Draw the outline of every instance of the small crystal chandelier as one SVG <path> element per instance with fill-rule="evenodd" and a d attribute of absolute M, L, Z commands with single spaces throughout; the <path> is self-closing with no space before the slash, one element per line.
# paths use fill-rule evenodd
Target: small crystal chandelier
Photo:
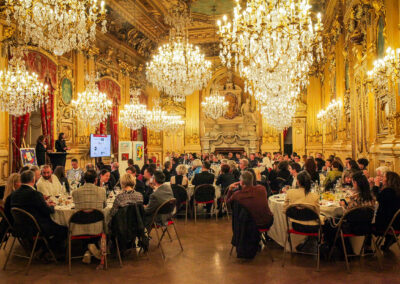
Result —
<path fill-rule="evenodd" d="M 26 43 L 31 43 L 50 51 L 58 56 L 75 49 L 81 50 L 89 47 L 89 44 L 95 41 L 97 23 L 101 22 L 102 32 L 106 32 L 106 11 L 102 0 L 100 9 L 97 4 L 97 0 L 81 0 L 77 1 L 71 0 L 5 0 L 6 10 L 7 24 L 11 26 L 11 15 L 16 21 L 17 28 L 22 35 Z"/>
<path fill-rule="evenodd" d="M 167 112 L 163 111 L 161 108 L 159 100 L 155 100 L 154 103 L 153 109 L 151 111 L 147 111 L 146 115 L 146 119 L 145 123 L 147 128 L 152 131 L 159 132 L 165 130 L 168 124 L 167 117 Z"/>
<path fill-rule="evenodd" d="M 267 121 L 268 125 L 274 128 L 279 131 L 281 131 L 291 126 L 293 118 L 296 112 L 297 106 L 297 101 L 293 99 L 288 100 L 283 98 L 279 96 L 270 97 L 269 101 L 267 105 L 262 105 L 260 109 L 261 116 Z"/>
<path fill-rule="evenodd" d="M 100 123 L 105 121 L 107 117 L 111 114 L 112 108 L 112 101 L 108 99 L 106 94 L 99 91 L 99 89 L 96 83 L 96 77 L 94 73 L 90 74 L 92 75 L 86 77 L 87 85 L 85 91 L 81 93 L 78 93 L 78 99 L 71 102 L 79 119 L 86 122 L 92 126 L 98 126 Z"/>
<path fill-rule="evenodd" d="M 131 100 L 130 104 L 125 105 L 123 110 L 120 110 L 120 121 L 124 126 L 133 130 L 137 130 L 145 126 L 146 117 L 147 109 L 146 105 L 140 103 L 139 97 L 141 92 L 141 89 L 130 89 Z"/>
<path fill-rule="evenodd" d="M 169 37 L 169 42 L 158 48 L 158 52 L 148 64 L 147 62 L 146 73 L 147 80 L 155 86 L 160 91 L 164 92 L 175 100 L 180 102 L 184 101 L 186 96 L 191 95 L 194 91 L 199 90 L 206 86 L 211 77 L 211 61 L 205 60 L 205 56 L 200 51 L 199 47 L 191 45 L 188 41 L 188 25 L 190 21 L 189 10 L 184 2 L 178 1 L 178 4 L 172 7 L 166 17 L 166 23 L 172 26 Z"/>
<path fill-rule="evenodd" d="M 11 115 L 17 116 L 21 116 L 36 110 L 42 103 L 47 102 L 47 98 L 48 86 L 38 81 L 38 75 L 34 73 L 29 73 L 26 69 L 24 58 L 24 51 L 22 47 L 11 47 L 12 58 L 8 61 L 8 70 L 0 71 L 0 109 L 7 112 Z"/>
<path fill-rule="evenodd" d="M 185 124 L 185 122 L 180 115 L 167 115 L 166 119 L 167 121 L 167 125 L 165 130 L 164 131 L 170 132 L 174 132 L 182 130 Z"/>
<path fill-rule="evenodd" d="M 211 92 L 209 96 L 204 99 L 206 100 L 201 103 L 203 111 L 206 116 L 211 118 L 215 120 L 219 118 L 224 116 L 227 112 L 229 107 L 229 102 L 225 101 L 225 97 L 220 95 L 219 94 L 218 90 L 216 85 L 214 85 Z"/>

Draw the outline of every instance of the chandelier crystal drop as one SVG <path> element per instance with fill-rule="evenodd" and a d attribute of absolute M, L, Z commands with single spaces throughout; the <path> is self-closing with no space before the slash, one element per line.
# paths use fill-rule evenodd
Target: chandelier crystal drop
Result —
<path fill-rule="evenodd" d="M 87 48 L 91 43 L 95 41 L 97 23 L 101 23 L 101 31 L 106 33 L 106 12 L 104 1 L 100 2 L 102 6 L 98 7 L 97 0 L 81 0 L 77 1 L 71 0 L 6 0 L 6 16 L 7 24 L 11 26 L 11 18 L 14 18 L 18 29 L 26 43 L 31 43 L 45 49 L 50 51 L 58 56 L 75 49 L 80 50 Z"/>
<path fill-rule="evenodd" d="M 229 102 L 225 101 L 225 97 L 220 95 L 218 91 L 216 86 L 214 86 L 209 96 L 204 99 L 206 100 L 201 103 L 203 111 L 206 117 L 209 117 L 215 120 L 219 118 L 224 116 L 227 112 L 229 107 Z"/>
<path fill-rule="evenodd" d="M 147 80 L 155 86 L 159 90 L 174 98 L 174 100 L 183 101 L 187 95 L 191 95 L 194 91 L 203 89 L 211 78 L 211 62 L 205 59 L 205 55 L 201 53 L 199 47 L 191 45 L 188 41 L 188 25 L 190 21 L 188 9 L 185 4 L 178 1 L 178 5 L 171 8 L 166 19 L 167 24 L 172 25 L 169 38 L 169 43 L 163 45 L 158 49 L 158 53 L 154 55 L 152 60 L 146 64 L 146 74 Z"/>
<path fill-rule="evenodd" d="M 146 105 L 140 103 L 139 97 L 141 90 L 135 90 L 131 89 L 130 92 L 131 96 L 131 100 L 130 104 L 125 105 L 123 110 L 120 110 L 120 120 L 123 125 L 128 128 L 132 130 L 137 130 L 145 126 L 146 119 L 147 109 Z"/>
<path fill-rule="evenodd" d="M 38 109 L 42 103 L 47 103 L 47 98 L 48 86 L 40 82 L 39 82 L 37 73 L 29 73 L 26 69 L 24 58 L 24 51 L 22 47 L 12 47 L 11 50 L 12 57 L 8 63 L 8 70 L 4 70 L 0 71 L 0 109 L 16 117 L 24 115 Z"/>
<path fill-rule="evenodd" d="M 87 85 L 85 91 L 81 93 L 78 93 L 78 99 L 71 102 L 79 119 L 86 122 L 92 126 L 97 126 L 101 123 L 104 122 L 111 113 L 112 109 L 112 101 L 108 99 L 106 94 L 99 91 L 94 73 L 90 74 L 92 75 L 86 77 Z"/>

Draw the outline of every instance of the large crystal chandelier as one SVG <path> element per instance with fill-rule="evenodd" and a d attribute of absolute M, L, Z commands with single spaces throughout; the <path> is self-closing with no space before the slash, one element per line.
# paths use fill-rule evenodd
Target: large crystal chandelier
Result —
<path fill-rule="evenodd" d="M 229 105 L 229 102 L 225 101 L 225 97 L 220 95 L 219 94 L 218 90 L 216 85 L 214 85 L 211 91 L 209 96 L 204 99 L 206 100 L 201 103 L 203 112 L 206 116 L 211 118 L 215 120 L 219 118 L 224 116 L 227 113 Z"/>
<path fill-rule="evenodd" d="M 297 101 L 295 100 L 288 101 L 279 97 L 280 96 L 274 96 L 276 97 L 271 97 L 269 105 L 262 105 L 260 108 L 260 112 L 263 118 L 267 121 L 268 125 L 274 128 L 279 131 L 283 130 L 291 126 L 294 115 L 296 112 L 297 105 Z"/>
<path fill-rule="evenodd" d="M 146 116 L 147 112 L 146 105 L 140 103 L 139 97 L 141 90 L 139 89 L 130 89 L 131 100 L 130 104 L 124 105 L 124 109 L 120 110 L 120 118 L 119 118 L 121 122 L 124 126 L 133 130 L 137 130 L 145 126 Z"/>
<path fill-rule="evenodd" d="M 167 115 L 167 126 L 165 130 L 164 131 L 170 132 L 174 132 L 182 130 L 185 124 L 185 122 L 180 115 Z"/>
<path fill-rule="evenodd" d="M 106 12 L 103 0 L 100 9 L 97 4 L 97 0 L 81 0 L 77 1 L 73 0 L 5 0 L 6 6 L 7 24 L 11 25 L 11 15 L 16 20 L 17 28 L 22 35 L 26 43 L 31 43 L 50 51 L 59 56 L 74 49 L 81 50 L 87 48 L 91 42 L 95 40 L 97 23 L 101 22 L 102 28 L 102 33 L 106 31 Z"/>
<path fill-rule="evenodd" d="M 218 22 L 219 32 L 221 38 L 220 55 L 222 62 L 229 68 L 233 64 L 241 77 L 245 79 L 245 90 L 254 96 L 261 105 L 267 105 L 272 109 L 283 109 L 287 104 L 292 104 L 290 108 L 295 110 L 296 104 L 295 102 L 303 87 L 307 86 L 309 72 L 314 61 L 319 61 L 323 55 L 322 40 L 322 26 L 319 14 L 314 25 L 309 5 L 307 0 L 249 0 L 244 10 L 241 6 L 239 0 L 237 0 L 237 5 L 234 10 L 234 17 L 232 23 L 227 21 L 227 17 L 222 18 L 224 23 Z"/>
<path fill-rule="evenodd" d="M 38 81 L 38 75 L 34 73 L 29 73 L 26 69 L 24 58 L 24 51 L 22 47 L 11 48 L 12 56 L 8 63 L 8 70 L 0 71 L 0 109 L 9 113 L 10 115 L 19 116 L 35 111 L 42 103 L 47 102 L 47 96 L 48 86 Z"/>
<path fill-rule="evenodd" d="M 194 91 L 199 90 L 206 86 L 211 77 L 211 62 L 206 60 L 204 54 L 201 53 L 199 48 L 188 43 L 188 25 L 190 21 L 189 12 L 185 3 L 178 1 L 178 4 L 172 7 L 166 19 L 166 23 L 172 26 L 169 38 L 169 42 L 158 48 L 158 52 L 148 64 L 147 62 L 146 72 L 147 80 L 155 86 L 159 90 L 174 98 L 175 101 L 184 101 L 185 97 L 192 94 Z"/>
<path fill-rule="evenodd" d="M 94 73 L 90 74 L 92 75 L 86 77 L 87 85 L 85 91 L 81 93 L 78 93 L 78 99 L 71 102 L 75 109 L 75 112 L 80 120 L 87 122 L 90 126 L 98 126 L 102 122 L 111 114 L 112 108 L 112 101 L 108 99 L 106 94 L 99 91 L 99 89 L 96 83 L 96 77 Z"/>
<path fill-rule="evenodd" d="M 145 122 L 148 129 L 152 131 L 159 132 L 165 130 L 168 124 L 167 117 L 167 112 L 163 111 L 161 108 L 159 101 L 154 101 L 154 105 L 152 110 L 146 112 L 146 120 Z"/>

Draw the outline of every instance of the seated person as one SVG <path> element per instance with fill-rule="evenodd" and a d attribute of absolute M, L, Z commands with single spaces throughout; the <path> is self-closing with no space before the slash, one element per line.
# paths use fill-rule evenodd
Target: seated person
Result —
<path fill-rule="evenodd" d="M 61 193 L 65 193 L 60 182 L 56 176 L 52 174 L 52 170 L 50 166 L 45 164 L 42 168 L 41 172 L 41 176 L 39 180 L 38 180 L 36 184 L 37 188 L 38 191 L 42 193 L 45 198 L 49 197 L 50 196 L 57 196 L 61 194 Z"/>
<path fill-rule="evenodd" d="M 4 193 L 3 198 L 4 199 L 0 200 L 0 205 L 2 208 L 8 196 L 11 194 L 21 186 L 21 177 L 19 173 L 13 173 L 8 177 Z"/>
<path fill-rule="evenodd" d="M 117 184 L 120 180 L 119 166 L 118 162 L 113 162 L 111 166 L 111 174 L 113 177 L 116 183 Z"/>
<path fill-rule="evenodd" d="M 216 185 L 221 186 L 221 189 L 224 190 L 228 188 L 231 184 L 235 182 L 235 179 L 232 173 L 230 173 L 230 166 L 226 164 L 223 164 L 221 167 L 221 173 L 218 177 L 216 181 Z"/>
<path fill-rule="evenodd" d="M 378 179 L 375 180 L 375 185 L 373 189 L 377 199 L 379 206 L 376 213 L 375 220 L 374 229 L 378 235 L 383 234 L 395 214 L 400 208 L 400 178 L 398 174 L 394 172 L 388 171 L 384 174 L 383 180 Z M 395 238 L 390 234 L 385 238 L 385 242 L 381 250 L 388 250 L 393 243 L 395 243 Z M 396 231 L 400 229 L 400 222 L 392 224 Z M 382 184 L 382 189 L 379 188 Z"/>
<path fill-rule="evenodd" d="M 342 172 L 338 170 L 340 165 L 339 162 L 335 161 L 333 161 L 332 164 L 332 169 L 328 172 L 327 173 L 326 178 L 324 181 L 323 185 L 325 188 L 325 190 L 330 190 L 334 188 L 336 183 L 337 183 L 342 176 Z"/>
<path fill-rule="evenodd" d="M 63 244 L 67 236 L 67 228 L 57 224 L 51 219 L 50 214 L 54 213 L 54 203 L 50 202 L 46 202 L 42 193 L 34 189 L 35 179 L 35 175 L 33 171 L 28 170 L 21 173 L 21 187 L 9 195 L 5 203 L 5 213 L 12 225 L 13 223 L 13 219 L 11 213 L 11 208 L 16 207 L 24 210 L 30 213 L 35 218 L 44 234 L 48 238 L 51 248 L 63 252 L 64 248 Z"/>
<path fill-rule="evenodd" d="M 72 168 L 71 169 L 67 171 L 67 178 L 71 186 L 78 185 L 79 185 L 82 179 L 84 173 L 82 169 L 78 167 L 78 160 L 74 158 L 74 159 L 71 160 L 71 164 Z"/>
<path fill-rule="evenodd" d="M 188 183 L 188 178 L 186 177 L 187 171 L 187 167 L 184 165 L 178 165 L 176 169 L 177 174 L 176 176 L 172 176 L 170 182 L 172 186 L 174 184 L 181 185 L 186 188 L 187 188 L 189 181 Z"/>
<path fill-rule="evenodd" d="M 265 188 L 259 185 L 254 185 L 253 174 L 247 171 L 243 171 L 240 178 L 240 185 L 241 189 L 235 191 L 233 186 L 229 187 L 227 195 L 227 203 L 230 203 L 234 201 L 238 202 L 249 211 L 258 228 L 262 228 L 263 229 L 271 227 L 273 222 L 273 215 L 269 209 L 267 196 Z"/>
<path fill-rule="evenodd" d="M 349 210 L 357 207 L 364 206 L 374 206 L 375 202 L 372 196 L 368 180 L 361 171 L 357 171 L 359 172 L 354 173 L 352 177 L 352 185 L 353 183 L 352 194 L 348 202 L 342 201 L 340 203 L 345 210 Z"/>
<path fill-rule="evenodd" d="M 135 179 L 135 186 L 134 190 L 142 194 L 143 197 L 145 193 L 145 184 L 143 182 L 136 178 L 136 173 L 137 175 L 136 168 L 133 166 L 131 166 L 126 169 L 126 173 L 132 175 Z"/>
<path fill-rule="evenodd" d="M 214 182 L 215 176 L 209 172 L 211 165 L 208 161 L 205 161 L 203 164 L 202 168 L 200 173 L 195 174 L 195 175 L 192 181 L 192 184 L 195 186 L 206 184 L 211 184 L 211 186 Z"/>
<path fill-rule="evenodd" d="M 96 171 L 92 170 L 88 170 L 84 175 L 85 184 L 72 192 L 72 194 L 75 206 L 75 209 L 85 209 L 90 208 L 102 210 L 106 204 L 106 193 L 104 188 L 95 185 L 97 182 L 97 175 Z"/>
<path fill-rule="evenodd" d="M 298 174 L 301 170 L 301 166 L 298 163 L 292 162 L 289 165 L 289 171 L 292 177 L 291 179 L 292 181 L 290 185 L 288 185 L 292 188 L 297 188 L 297 178 Z"/>
<path fill-rule="evenodd" d="M 164 164 L 164 168 L 163 173 L 165 175 L 166 179 L 165 181 L 168 182 L 170 182 L 172 173 L 172 163 L 170 161 L 166 161 Z"/>
<path fill-rule="evenodd" d="M 315 193 L 311 192 L 311 176 L 305 171 L 301 171 L 297 176 L 297 180 L 298 188 L 288 190 L 286 196 L 284 203 L 284 213 L 287 209 L 290 205 L 296 204 L 305 205 L 313 209 L 318 215 L 320 212 L 319 195 Z M 299 231 L 304 232 L 308 232 L 313 233 L 318 228 L 317 225 L 318 225 L 316 221 L 301 221 L 293 220 L 292 225 L 293 229 Z"/>
<path fill-rule="evenodd" d="M 65 190 L 68 194 L 71 191 L 68 179 L 67 179 L 65 174 L 65 170 L 63 166 L 57 166 L 54 171 L 54 175 L 57 177 L 63 188 L 63 193 Z"/>
<path fill-rule="evenodd" d="M 121 177 L 120 181 L 123 192 L 117 195 L 114 201 L 113 206 L 110 212 L 110 218 L 114 216 L 117 212 L 119 208 L 127 206 L 132 204 L 139 203 L 143 203 L 143 196 L 141 193 L 137 192 L 134 190 L 136 181 L 136 179 L 133 175 L 126 173 Z"/>
<path fill-rule="evenodd" d="M 101 187 L 105 188 L 107 194 L 107 196 L 109 192 L 113 191 L 115 184 L 112 176 L 111 175 L 110 171 L 106 169 L 102 169 L 100 172 L 99 177 L 97 180 L 96 185 Z"/>
<path fill-rule="evenodd" d="M 160 171 L 155 171 L 154 174 L 154 188 L 153 186 L 154 192 L 150 196 L 148 205 L 145 208 L 145 226 L 148 230 L 149 233 L 151 230 L 150 226 L 153 218 L 153 215 L 157 209 L 166 201 L 174 198 L 173 192 L 171 186 L 165 183 L 165 178 L 164 174 Z M 160 218 L 156 221 L 164 222 L 171 216 L 159 216 Z"/>

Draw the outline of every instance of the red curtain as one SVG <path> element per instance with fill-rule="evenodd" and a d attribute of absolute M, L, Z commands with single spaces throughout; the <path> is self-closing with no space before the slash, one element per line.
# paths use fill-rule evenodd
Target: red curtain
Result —
<path fill-rule="evenodd" d="M 132 130 L 130 131 L 131 141 L 137 141 L 138 137 L 138 131 L 136 130 Z"/>
<path fill-rule="evenodd" d="M 54 91 L 57 85 L 57 66 L 50 58 L 43 54 L 36 51 L 30 51 L 25 58 L 26 63 L 28 71 L 34 72 L 38 75 L 39 81 L 43 82 L 48 85 L 48 97 L 47 102 L 41 105 L 42 132 L 45 137 L 46 135 L 48 149 L 53 149 L 54 141 Z"/>
<path fill-rule="evenodd" d="M 144 153 L 147 154 L 147 129 L 146 127 L 142 127 L 142 134 L 144 145 Z"/>
<path fill-rule="evenodd" d="M 108 98 L 113 101 L 112 112 L 107 121 L 109 124 L 109 129 L 111 136 L 112 145 L 112 149 L 114 154 L 118 154 L 119 134 L 118 135 L 119 115 L 119 110 L 120 96 L 121 90 L 119 85 L 114 81 L 108 78 L 103 78 L 98 82 L 98 86 L 100 91 L 107 94 Z M 106 134 L 107 130 L 105 124 L 106 123 L 101 123 L 98 130 L 102 134 Z"/>
<path fill-rule="evenodd" d="M 29 124 L 29 122 L 30 114 L 26 114 L 18 117 L 12 116 L 12 137 L 15 144 L 13 142 L 12 146 L 13 158 L 12 171 L 15 172 L 19 170 L 21 166 L 21 159 L 19 149 L 22 145 L 23 138 L 24 139 L 25 139 Z"/>

